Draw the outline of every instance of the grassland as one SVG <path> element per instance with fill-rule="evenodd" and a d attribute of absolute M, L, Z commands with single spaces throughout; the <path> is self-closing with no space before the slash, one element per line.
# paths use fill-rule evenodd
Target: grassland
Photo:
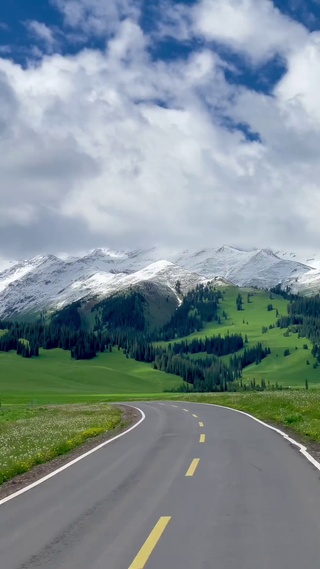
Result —
<path fill-rule="evenodd" d="M 117 394 L 121 396 L 129 394 L 141 395 L 146 394 L 160 393 L 167 389 L 171 389 L 180 384 L 182 380 L 176 376 L 154 370 L 150 364 L 144 364 L 125 357 L 121 351 L 115 350 L 111 353 L 99 354 L 94 360 L 80 361 L 71 360 L 69 351 L 55 350 L 40 350 L 40 357 L 28 359 L 17 356 L 14 352 L 0 353 L 0 400 L 4 403 L 55 403 L 93 401 L 105 400 L 111 394 Z"/>
<path fill-rule="evenodd" d="M 28 408 L 21 406 L 2 408 L 0 412 L 0 484 L 19 474 L 26 472 L 34 466 L 48 461 L 71 450 L 88 439 L 113 429 L 121 423 L 121 411 L 104 404 L 84 404 L 82 405 L 69 405 Z"/>
<path fill-rule="evenodd" d="M 320 368 L 313 369 L 314 359 L 311 354 L 312 344 L 305 338 L 298 338 L 298 334 L 292 334 L 288 337 L 283 336 L 286 330 L 275 327 L 269 330 L 269 326 L 275 324 L 277 319 L 276 314 L 276 308 L 280 315 L 287 315 L 287 301 L 275 294 L 271 300 L 269 294 L 262 291 L 254 291 L 254 295 L 250 299 L 250 303 L 247 303 L 247 291 L 241 291 L 243 299 L 243 311 L 238 311 L 236 307 L 236 298 L 240 290 L 233 287 L 224 288 L 224 299 L 221 304 L 220 312 L 223 323 L 212 322 L 206 325 L 204 329 L 187 337 L 202 337 L 219 334 L 225 335 L 229 332 L 247 334 L 249 342 L 247 346 L 253 346 L 259 342 L 271 348 L 271 354 L 257 366 L 254 364 L 243 371 L 244 380 L 250 380 L 254 378 L 259 381 L 263 378 L 273 384 L 277 382 L 283 386 L 302 387 L 307 379 L 310 385 L 320 384 Z M 275 309 L 267 312 L 267 306 L 270 302 Z M 284 350 L 290 349 L 290 356 L 284 356 Z M 227 321 L 222 316 L 223 310 L 227 313 Z M 268 328 L 267 333 L 262 333 L 262 326 Z M 304 344 L 308 346 L 307 350 L 303 349 Z M 311 365 L 306 365 L 308 360 Z"/>
<path fill-rule="evenodd" d="M 28 403 L 32 401 L 39 403 L 53 403 L 113 400 L 128 398 L 145 398 L 163 394 L 163 390 L 170 390 L 181 384 L 181 379 L 152 369 L 151 365 L 137 362 L 127 358 L 115 348 L 112 353 L 99 354 L 93 361 L 75 361 L 70 358 L 70 354 L 61 350 L 40 351 L 40 358 L 24 359 L 13 353 L 0 353 L 0 399 L 4 403 Z M 263 334 L 262 327 L 276 324 L 276 308 L 283 316 L 287 311 L 287 302 L 281 297 L 273 295 L 271 300 L 268 294 L 261 291 L 255 291 L 248 304 L 247 299 L 247 291 L 243 291 L 243 311 L 236 310 L 236 299 L 239 289 L 227 286 L 224 290 L 224 299 L 221 304 L 220 312 L 222 323 L 213 322 L 206 325 L 204 329 L 190 336 L 204 337 L 215 334 L 240 333 L 247 334 L 250 347 L 260 341 L 271 348 L 272 353 L 257 366 L 253 365 L 243 371 L 244 381 L 248 381 L 254 378 L 259 381 L 263 378 L 273 384 L 277 382 L 283 386 L 304 387 L 306 378 L 312 387 L 320 383 L 320 368 L 314 368 L 310 342 L 304 338 L 298 338 L 297 334 L 292 334 L 288 337 L 284 336 L 285 331 L 276 327 Z M 271 302 L 275 310 L 267 311 L 267 306 Z M 284 356 L 284 349 L 290 349 L 290 356 Z M 227 321 L 222 316 L 223 310 L 227 313 Z M 306 344 L 308 349 L 303 349 Z"/>

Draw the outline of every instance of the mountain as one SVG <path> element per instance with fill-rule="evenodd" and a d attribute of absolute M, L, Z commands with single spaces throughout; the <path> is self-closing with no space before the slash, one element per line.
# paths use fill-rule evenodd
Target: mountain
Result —
<path fill-rule="evenodd" d="M 224 246 L 217 249 L 208 248 L 196 251 L 187 250 L 169 253 L 156 247 L 129 251 L 115 251 L 107 249 L 96 249 L 81 257 L 71 257 L 63 259 L 53 255 L 41 256 L 11 264 L 0 273 L 0 316 L 7 318 L 25 314 L 58 310 L 76 301 L 90 301 L 90 305 L 119 291 L 138 286 L 144 283 L 151 283 L 154 294 L 156 289 L 161 296 L 168 295 L 178 303 L 180 298 L 176 291 L 176 282 L 180 280 L 182 292 L 193 288 L 198 284 L 214 279 L 215 285 L 230 284 L 247 287 L 269 288 L 278 284 L 292 286 L 293 290 L 313 291 L 320 290 L 320 263 L 316 264 L 316 257 L 312 257 L 313 266 L 300 261 L 292 254 L 264 249 L 243 250 L 228 246 Z"/>
<path fill-rule="evenodd" d="M 247 287 L 256 286 L 262 288 L 269 288 L 280 283 L 287 285 L 296 277 L 304 274 L 310 270 L 310 266 L 298 262 L 293 260 L 287 260 L 278 256 L 270 250 L 265 249 L 259 250 L 254 249 L 250 250 L 242 250 L 227 246 L 224 246 L 216 250 L 212 249 L 204 249 L 195 253 L 185 251 L 174 261 L 179 265 L 190 270 L 196 271 L 210 279 L 216 276 L 220 276 L 237 285 Z"/>
<path fill-rule="evenodd" d="M 138 271 L 133 270 L 134 263 L 130 257 L 120 257 L 117 264 L 114 256 L 103 254 L 100 250 L 84 257 L 65 261 L 53 256 L 33 258 L 29 261 L 22 262 L 0 274 L 0 316 L 10 318 L 18 315 L 38 312 L 42 310 L 58 310 L 69 304 L 79 300 L 99 300 L 111 294 L 148 281 L 155 283 L 166 291 L 170 290 L 175 296 L 178 302 L 179 298 L 175 290 L 175 283 L 180 279 L 182 290 L 187 290 L 206 280 L 204 277 L 188 271 L 168 261 L 157 261 Z"/>
<path fill-rule="evenodd" d="M 310 270 L 303 274 L 298 276 L 292 283 L 291 286 L 293 292 L 298 292 L 309 295 L 319 293 L 320 291 L 320 253 L 314 253 L 298 254 L 288 251 L 277 251 L 277 255 L 282 258 L 288 260 L 294 260 L 306 264 L 310 266 Z"/>

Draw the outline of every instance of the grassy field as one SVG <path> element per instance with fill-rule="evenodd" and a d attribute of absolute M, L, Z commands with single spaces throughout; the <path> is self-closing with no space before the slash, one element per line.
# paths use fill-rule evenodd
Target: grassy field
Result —
<path fill-rule="evenodd" d="M 109 394 L 134 394 L 139 395 L 145 394 L 160 393 L 167 389 L 171 389 L 180 384 L 182 379 L 154 370 L 150 364 L 144 364 L 125 357 L 122 352 L 116 349 L 111 353 L 99 354 L 94 360 L 80 361 L 71 360 L 69 352 L 57 349 L 48 351 L 40 350 L 40 357 L 28 359 L 17 356 L 14 352 L 0 353 L 0 400 L 4 403 L 28 403 L 32 401 L 39 403 L 79 402 L 86 401 L 105 400 Z"/>
<path fill-rule="evenodd" d="M 28 408 L 21 406 L 8 407 L 0 409 L 0 484 L 19 474 L 26 472 L 36 465 L 43 463 L 67 452 L 90 438 L 113 429 L 121 423 L 121 411 L 104 404 L 84 404 L 82 405 L 68 405 Z"/>
<path fill-rule="evenodd" d="M 61 350 L 40 351 L 40 358 L 24 359 L 13 353 L 0 353 L 0 400 L 4 403 L 27 403 L 31 401 L 42 403 L 101 401 L 111 397 L 115 400 L 125 397 L 138 398 L 163 394 L 163 390 L 170 390 L 181 384 L 181 378 L 153 370 L 151 365 L 137 362 L 127 358 L 115 348 L 112 353 L 100 354 L 92 361 L 73 361 L 69 353 Z M 259 382 L 263 378 L 273 384 L 277 382 L 284 386 L 303 387 L 307 378 L 310 386 L 320 384 L 320 367 L 314 369 L 310 342 L 304 338 L 298 338 L 296 333 L 285 338 L 283 329 L 274 328 L 262 335 L 262 326 L 268 327 L 276 322 L 276 311 L 267 311 L 267 305 L 271 302 L 281 315 L 287 313 L 287 302 L 281 297 L 269 298 L 269 294 L 257 290 L 247 304 L 247 291 L 242 291 L 244 311 L 236 310 L 236 299 L 239 289 L 226 286 L 220 312 L 225 311 L 228 317 L 226 321 L 223 317 L 221 325 L 215 322 L 206 325 L 205 329 L 191 336 L 203 337 L 217 334 L 238 333 L 247 334 L 250 347 L 260 341 L 271 348 L 272 353 L 257 366 L 253 365 L 243 371 L 244 382 L 254 378 Z M 284 356 L 284 349 L 290 349 L 290 356 Z M 303 349 L 304 344 L 308 346 L 308 350 Z"/>
<path fill-rule="evenodd" d="M 306 378 L 310 384 L 320 384 L 320 367 L 314 370 L 313 365 L 315 361 L 311 354 L 312 344 L 305 338 L 298 338 L 298 334 L 291 334 L 288 338 L 283 335 L 287 331 L 279 328 L 268 329 L 267 333 L 262 334 L 262 326 L 268 327 L 276 322 L 276 308 L 280 315 L 287 315 L 287 301 L 281 297 L 273 295 L 273 299 L 269 299 L 269 294 L 261 291 L 254 291 L 254 296 L 250 298 L 250 304 L 247 303 L 247 292 L 243 290 L 242 292 L 244 310 L 238 311 L 236 307 L 236 298 L 240 290 L 233 287 L 224 288 L 224 299 L 221 304 L 220 314 L 222 318 L 222 311 L 227 312 L 228 320 L 222 319 L 222 325 L 215 322 L 206 325 L 204 329 L 188 337 L 202 337 L 220 334 L 224 336 L 228 333 L 240 333 L 248 336 L 249 346 L 253 346 L 259 342 L 271 348 L 271 354 L 257 366 L 254 364 L 243 371 L 244 380 L 250 380 L 254 378 L 259 381 L 263 378 L 273 384 L 277 382 L 284 386 L 300 387 L 304 385 Z M 274 306 L 274 311 L 267 311 L 267 306 L 270 302 Z M 290 356 L 284 356 L 285 348 L 290 350 Z M 303 349 L 304 344 L 308 346 L 308 350 Z M 311 365 L 306 365 L 308 360 Z"/>

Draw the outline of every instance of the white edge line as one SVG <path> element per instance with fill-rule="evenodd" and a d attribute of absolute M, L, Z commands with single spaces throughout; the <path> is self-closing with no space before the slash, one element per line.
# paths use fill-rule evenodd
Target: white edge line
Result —
<path fill-rule="evenodd" d="M 188 403 L 193 403 L 201 405 L 206 405 L 212 407 L 217 407 L 230 410 L 241 414 L 246 416 L 250 418 L 271 430 L 279 434 L 286 440 L 292 444 L 298 447 L 301 453 L 316 469 L 320 471 L 320 463 L 308 452 L 307 447 L 293 439 L 287 434 L 279 429 L 268 424 L 248 413 L 243 411 L 226 406 L 217 404 L 206 403 L 196 402 L 190 402 Z"/>
<path fill-rule="evenodd" d="M 129 433 L 131 431 L 140 425 L 145 419 L 145 414 L 140 408 L 136 407 L 130 405 L 130 407 L 139 411 L 141 415 L 141 419 L 127 430 L 102 443 L 59 468 L 29 485 L 14 493 L 1 500 L 0 501 L 0 506 L 37 486 L 48 480 L 73 465 L 107 445 Z"/>

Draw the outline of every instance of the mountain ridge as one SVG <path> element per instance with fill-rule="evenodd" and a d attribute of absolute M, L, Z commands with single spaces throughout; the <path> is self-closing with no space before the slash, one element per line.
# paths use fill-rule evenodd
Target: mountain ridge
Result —
<path fill-rule="evenodd" d="M 290 286 L 294 292 L 315 292 L 320 286 L 320 256 L 319 268 L 300 262 L 292 253 L 276 251 L 269 249 L 239 249 L 226 245 L 217 249 L 205 248 L 196 251 L 186 250 L 169 253 L 158 247 L 128 251 L 97 248 L 82 256 L 61 258 L 53 254 L 41 255 L 12 264 L 0 273 L 0 318 L 33 312 L 58 310 L 76 301 L 99 300 L 120 291 L 144 282 L 150 282 L 170 290 L 179 298 L 179 294 L 176 290 L 176 282 L 180 281 L 182 292 L 186 291 L 201 283 L 214 280 L 215 285 L 228 284 L 244 287 L 270 288 L 279 284 L 284 287 Z"/>

